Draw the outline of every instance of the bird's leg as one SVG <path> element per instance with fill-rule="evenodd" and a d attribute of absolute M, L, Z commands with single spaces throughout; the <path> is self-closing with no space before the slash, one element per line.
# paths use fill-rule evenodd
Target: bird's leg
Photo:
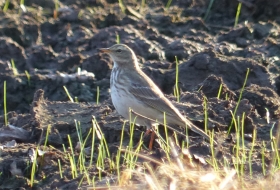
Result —
<path fill-rule="evenodd" d="M 150 149 L 148 150 L 152 150 L 154 141 L 155 139 L 155 133 L 153 129 L 147 129 L 145 133 L 143 138 L 147 137 L 150 133 L 151 135 L 148 148 Z"/>
<path fill-rule="evenodd" d="M 139 141 L 134 147 L 135 149 L 141 145 L 141 141 L 142 143 L 144 139 L 148 138 L 150 134 L 151 134 L 151 135 L 148 148 L 150 149 L 148 150 L 152 150 L 154 139 L 155 141 L 155 132 L 151 129 L 147 129 L 143 136 L 142 137 Z"/>
<path fill-rule="evenodd" d="M 149 150 L 152 150 L 154 141 L 155 139 L 155 135 L 156 135 L 153 129 L 151 132 L 151 136 L 149 144 Z"/>
<path fill-rule="evenodd" d="M 155 129 L 150 128 L 148 129 L 147 129 L 142 137 L 139 141 L 134 147 L 135 149 L 140 146 L 141 142 L 143 142 L 144 139 L 150 138 L 149 140 L 149 144 L 148 149 L 151 150 L 152 150 L 154 143 L 154 139 L 155 141 L 156 134 L 154 130 Z"/>
<path fill-rule="evenodd" d="M 139 114 L 133 110 L 130 110 L 134 117 L 137 117 L 142 119 L 145 120 L 145 126 L 150 126 L 152 127 L 148 127 L 148 128 L 144 134 L 142 138 L 143 139 L 147 138 L 151 133 L 149 144 L 149 150 L 152 150 L 154 142 L 156 135 L 154 128 L 158 126 L 158 122 L 154 120 Z M 140 142 L 136 145 L 138 146 Z"/>
<path fill-rule="evenodd" d="M 152 125 L 151 123 L 151 127 L 149 130 L 148 128 L 144 135 L 145 136 L 149 135 L 150 134 L 151 134 L 149 144 L 149 148 L 148 146 L 149 150 L 152 150 L 154 143 L 156 135 L 155 130 L 155 129 L 158 125 L 157 123 L 153 123 Z"/>

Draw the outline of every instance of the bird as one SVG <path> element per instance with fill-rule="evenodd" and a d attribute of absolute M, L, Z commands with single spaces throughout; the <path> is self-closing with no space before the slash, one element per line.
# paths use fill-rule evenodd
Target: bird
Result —
<path fill-rule="evenodd" d="M 188 119 L 183 116 L 180 112 L 164 94 L 160 89 L 141 69 L 136 56 L 133 50 L 125 44 L 116 44 L 108 48 L 99 48 L 100 51 L 109 55 L 113 61 L 113 66 L 110 78 L 110 89 L 112 102 L 117 112 L 127 120 L 131 119 L 131 109 L 133 112 L 135 117 L 131 120 L 141 126 L 146 126 L 148 130 L 152 125 L 151 121 L 157 121 L 160 123 L 165 123 L 170 126 L 177 125 L 184 128 L 186 127 L 205 138 L 210 142 L 210 137 L 203 131 L 196 126 Z"/>

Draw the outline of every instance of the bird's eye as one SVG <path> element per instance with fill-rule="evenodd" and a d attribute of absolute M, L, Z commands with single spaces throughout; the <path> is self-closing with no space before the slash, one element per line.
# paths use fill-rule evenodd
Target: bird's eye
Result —
<path fill-rule="evenodd" d="M 115 50 L 119 53 L 121 53 L 123 51 L 120 49 Z"/>

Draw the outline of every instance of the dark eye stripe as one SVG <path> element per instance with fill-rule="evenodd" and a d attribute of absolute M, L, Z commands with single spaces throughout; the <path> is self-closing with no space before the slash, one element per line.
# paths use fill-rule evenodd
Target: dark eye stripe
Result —
<path fill-rule="evenodd" d="M 123 51 L 120 49 L 115 50 L 120 53 L 121 52 Z"/>

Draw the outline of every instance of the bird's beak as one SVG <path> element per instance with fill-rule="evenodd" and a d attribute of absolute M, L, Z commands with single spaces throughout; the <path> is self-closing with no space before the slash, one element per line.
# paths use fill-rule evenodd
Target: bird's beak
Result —
<path fill-rule="evenodd" d="M 104 53 L 110 53 L 112 51 L 108 48 L 101 48 L 98 50 Z"/>

